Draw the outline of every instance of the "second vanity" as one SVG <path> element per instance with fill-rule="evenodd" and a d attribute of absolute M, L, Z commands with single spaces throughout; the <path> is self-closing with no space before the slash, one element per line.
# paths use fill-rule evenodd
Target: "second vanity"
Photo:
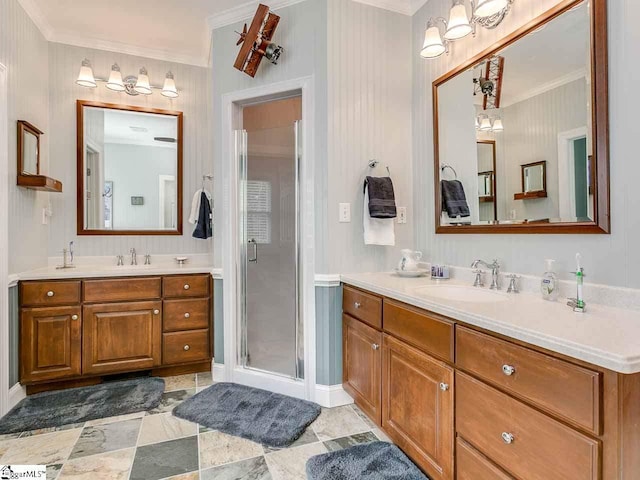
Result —
<path fill-rule="evenodd" d="M 595 306 L 585 315 L 575 314 L 561 304 L 545 302 L 532 295 L 509 295 L 457 285 L 436 285 L 428 279 L 402 279 L 389 274 L 360 274 L 343 276 L 343 386 L 360 408 L 434 480 L 615 480 L 640 479 L 640 357 L 638 312 Z"/>

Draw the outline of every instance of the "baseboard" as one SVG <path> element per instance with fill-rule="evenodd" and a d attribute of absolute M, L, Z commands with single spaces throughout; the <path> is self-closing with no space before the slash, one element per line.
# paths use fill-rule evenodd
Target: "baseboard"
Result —
<path fill-rule="evenodd" d="M 214 382 L 223 382 L 227 380 L 226 377 L 226 373 L 224 364 L 214 363 L 213 364 L 212 373 Z"/>
<path fill-rule="evenodd" d="M 9 409 L 13 408 L 14 406 L 27 396 L 26 392 L 26 388 L 19 383 L 16 383 L 9 391 Z"/>
<path fill-rule="evenodd" d="M 315 390 L 315 401 L 320 405 L 328 408 L 341 406 L 351 404 L 353 403 L 353 399 L 343 388 L 341 384 L 328 386 L 324 385 L 316 385 Z"/>

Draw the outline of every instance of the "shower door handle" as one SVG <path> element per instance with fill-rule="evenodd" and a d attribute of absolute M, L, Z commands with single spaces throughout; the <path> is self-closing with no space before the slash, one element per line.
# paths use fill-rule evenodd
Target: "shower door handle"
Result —
<path fill-rule="evenodd" d="M 255 239 L 252 239 L 248 241 L 248 245 L 249 244 L 253 246 L 253 258 L 248 258 L 248 261 L 253 263 L 257 263 L 258 259 L 258 248 L 257 243 Z"/>

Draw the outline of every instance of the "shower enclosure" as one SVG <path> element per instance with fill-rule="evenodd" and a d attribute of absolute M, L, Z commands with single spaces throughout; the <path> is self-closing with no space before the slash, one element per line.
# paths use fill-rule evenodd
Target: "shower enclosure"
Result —
<path fill-rule="evenodd" d="M 238 310 L 238 365 L 244 368 L 300 380 L 304 378 L 303 325 L 300 312 L 299 237 L 299 169 L 301 146 L 300 121 L 289 126 L 235 131 L 236 151 L 239 168 L 239 219 Z"/>

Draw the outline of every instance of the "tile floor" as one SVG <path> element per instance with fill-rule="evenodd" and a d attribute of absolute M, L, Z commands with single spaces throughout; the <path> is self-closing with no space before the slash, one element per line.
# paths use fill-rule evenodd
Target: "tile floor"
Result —
<path fill-rule="evenodd" d="M 58 428 L 0 436 L 0 464 L 47 464 L 47 480 L 158 480 L 162 479 L 183 480 L 286 480 L 305 479 L 305 462 L 313 455 L 336 450 L 352 445 L 386 438 L 355 405 L 323 410 L 320 416 L 290 448 L 278 450 L 220 432 L 211 430 L 173 416 L 171 410 L 185 399 L 212 384 L 211 374 L 207 373 L 165 378 L 166 389 L 160 406 L 151 411 L 91 421 Z"/>

